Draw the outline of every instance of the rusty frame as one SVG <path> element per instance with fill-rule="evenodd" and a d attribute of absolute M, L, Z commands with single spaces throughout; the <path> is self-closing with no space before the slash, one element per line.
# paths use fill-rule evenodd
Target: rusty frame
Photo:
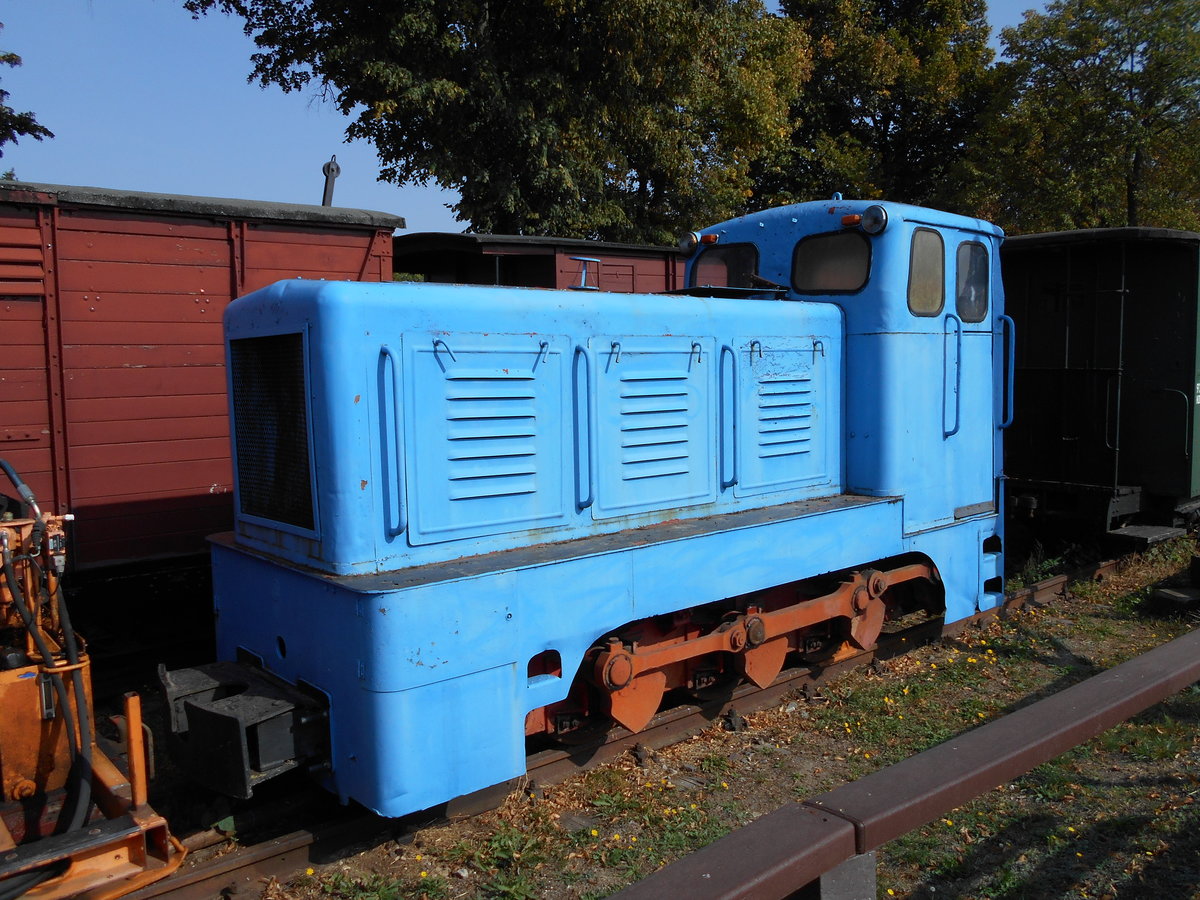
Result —
<path fill-rule="evenodd" d="M 627 900 L 639 900 L 680 895 L 696 900 L 788 897 L 851 857 L 869 852 L 1057 756 L 1200 680 L 1200 629 L 1056 694 L 960 735 L 911 758 L 799 804 L 788 805 L 655 873 L 616 895 Z"/>
<path fill-rule="evenodd" d="M 762 689 L 770 685 L 782 670 L 788 652 L 798 649 L 797 642 L 804 629 L 840 618 L 849 623 L 848 638 L 833 658 L 874 647 L 884 623 L 886 612 L 884 596 L 893 586 L 920 578 L 935 583 L 937 575 L 931 564 L 915 563 L 884 571 L 869 568 L 853 572 L 830 593 L 769 609 L 754 604 L 704 634 L 641 645 L 635 642 L 628 646 L 616 635 L 584 665 L 592 683 L 602 690 L 609 704 L 609 715 L 632 732 L 640 732 L 655 714 L 665 690 L 672 686 L 668 672 L 673 667 L 712 653 L 730 653 L 745 677 Z"/>

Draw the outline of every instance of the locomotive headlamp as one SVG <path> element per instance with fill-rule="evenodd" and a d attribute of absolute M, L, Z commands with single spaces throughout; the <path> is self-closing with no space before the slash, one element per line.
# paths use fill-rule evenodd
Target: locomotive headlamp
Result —
<path fill-rule="evenodd" d="M 888 221 L 888 216 L 886 211 L 882 206 L 876 205 L 872 205 L 863 212 L 861 220 L 861 226 L 864 232 L 871 235 L 880 234 L 885 228 Z"/>
<path fill-rule="evenodd" d="M 680 238 L 679 242 L 679 246 L 682 252 L 686 255 L 692 255 L 700 245 L 709 245 L 717 243 L 719 239 L 719 235 L 711 233 L 703 234 L 696 232 L 689 232 Z"/>

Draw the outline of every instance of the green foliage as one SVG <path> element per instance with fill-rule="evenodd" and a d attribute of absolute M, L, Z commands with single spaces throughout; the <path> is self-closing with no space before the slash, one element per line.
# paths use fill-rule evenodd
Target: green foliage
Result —
<path fill-rule="evenodd" d="M 9 92 L 0 88 L 0 148 L 5 144 L 18 142 L 17 137 L 25 136 L 40 141 L 46 138 L 53 138 L 54 134 L 49 129 L 37 122 L 35 114 L 31 112 L 18 112 L 8 105 Z M 0 51 L 0 64 L 11 68 L 21 65 L 21 57 L 13 52 Z M 12 170 L 4 175 L 7 179 Z M 4 152 L 0 149 L 0 158 Z M 0 22 L 0 30 L 4 27 Z"/>
<path fill-rule="evenodd" d="M 241 16 L 260 50 L 253 58 L 255 79 L 291 91 L 315 83 L 352 119 L 347 136 L 370 141 L 378 151 L 385 181 L 435 183 L 462 194 L 455 213 L 478 231 L 594 237 L 629 241 L 672 242 L 683 224 L 715 221 L 743 210 L 749 193 L 751 163 L 784 142 L 790 105 L 807 71 L 808 55 L 803 33 L 794 23 L 767 14 L 760 0 L 514 0 L 505 4 L 471 0 L 351 0 L 338 4 L 315 0 L 186 0 L 185 7 L 197 15 L 215 9 Z"/>
<path fill-rule="evenodd" d="M 1023 23 L 1002 33 L 1006 62 L 998 67 L 994 105 L 985 130 L 984 152 L 975 161 L 988 187 L 980 201 L 988 218 L 1016 232 L 1141 224 L 1200 229 L 1200 6 L 1193 0 L 1053 0 L 1044 13 L 1028 12 Z"/>
<path fill-rule="evenodd" d="M 813 76 L 793 109 L 794 129 L 789 146 L 759 172 L 759 188 L 774 201 L 808 200 L 838 191 L 857 197 L 880 197 L 959 209 L 965 171 L 962 160 L 976 120 L 985 103 L 990 59 L 984 0 L 943 0 L 937 3 L 916 3 L 909 0 L 782 0 L 785 15 L 805 25 L 813 45 Z"/>

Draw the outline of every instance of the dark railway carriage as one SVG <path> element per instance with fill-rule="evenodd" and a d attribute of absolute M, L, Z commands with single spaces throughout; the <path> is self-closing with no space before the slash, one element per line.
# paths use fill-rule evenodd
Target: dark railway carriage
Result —
<path fill-rule="evenodd" d="M 750 215 L 694 234 L 686 293 L 659 296 L 421 284 L 280 283 L 237 300 L 226 313 L 237 513 L 234 532 L 213 538 L 213 569 L 220 663 L 163 673 L 174 729 L 200 780 L 243 797 L 265 778 L 300 767 L 318 774 L 332 791 L 394 817 L 524 774 L 527 736 L 563 734 L 590 718 L 613 719 L 635 732 L 650 722 L 666 692 L 701 692 L 742 679 L 769 685 L 789 659 L 826 659 L 873 646 L 888 617 L 921 612 L 958 621 L 1001 603 L 1000 435 L 1013 407 L 1002 389 L 1013 348 L 998 272 L 999 230 L 984 222 L 913 207 L 836 199 Z"/>
<path fill-rule="evenodd" d="M 23 474 L 48 511 L 75 513 L 73 562 L 80 567 L 202 552 L 206 536 L 231 522 L 231 488 L 221 315 L 231 298 L 287 277 L 391 281 L 391 237 L 402 218 L 368 211 L 0 181 L 0 453 Z"/>
<path fill-rule="evenodd" d="M 476 234 L 418 233 L 398 235 L 393 242 L 394 261 L 397 272 L 421 275 L 428 282 L 596 290 L 615 292 L 660 293 L 681 288 L 684 259 L 678 249 L 564 238 Z"/>
<path fill-rule="evenodd" d="M 1007 306 L 1022 335 L 1016 362 L 1016 420 L 1007 434 L 1006 459 L 1011 515 L 1067 525 L 1083 520 L 1099 530 L 1151 540 L 1176 532 L 1130 522 L 1193 524 L 1200 501 L 1200 354 L 1200 234 L 1157 228 L 1117 228 L 1027 235 L 1009 238 L 1002 249 Z"/>

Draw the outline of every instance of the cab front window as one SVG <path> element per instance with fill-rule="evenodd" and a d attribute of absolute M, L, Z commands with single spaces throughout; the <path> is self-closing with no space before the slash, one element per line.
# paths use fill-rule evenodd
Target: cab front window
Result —
<path fill-rule="evenodd" d="M 756 287 L 755 278 L 758 266 L 758 257 L 757 248 L 752 244 L 732 244 L 721 246 L 714 246 L 704 250 L 697 259 L 692 269 L 690 283 L 691 287 L 718 287 L 751 288 Z"/>
<path fill-rule="evenodd" d="M 859 291 L 866 285 L 869 275 L 871 255 L 871 244 L 864 234 L 856 231 L 842 231 L 807 237 L 798 243 L 794 252 L 792 272 L 793 286 L 797 292 L 807 294 L 853 293 Z"/>

